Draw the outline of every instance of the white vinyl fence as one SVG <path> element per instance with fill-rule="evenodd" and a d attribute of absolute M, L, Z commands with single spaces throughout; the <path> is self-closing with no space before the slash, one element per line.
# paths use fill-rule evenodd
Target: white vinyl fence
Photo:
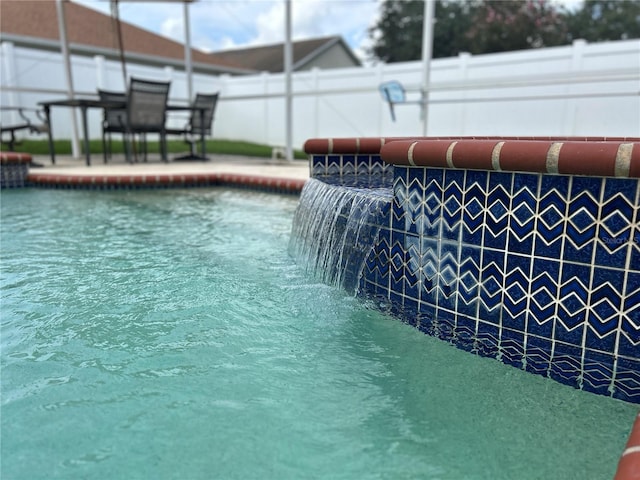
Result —
<path fill-rule="evenodd" d="M 579 40 L 570 46 L 473 56 L 467 54 L 432 61 L 428 135 L 640 136 L 640 39 L 592 44 Z M 398 80 L 407 88 L 409 100 L 418 100 L 422 69 L 419 61 L 367 67 L 300 72 L 293 74 L 294 146 L 298 148 L 310 137 L 409 136 L 422 134 L 419 106 L 403 105 L 396 107 L 397 122 L 392 122 L 387 105 L 382 99 L 377 87 L 384 81 Z M 272 145 L 285 145 L 284 75 L 265 73 L 251 76 L 207 75 L 194 73 L 194 92 L 221 92 L 213 133 L 216 138 L 244 140 Z M 66 97 L 66 86 L 61 54 L 18 47 L 3 41 L 0 51 L 0 105 L 35 107 L 37 102 Z M 74 56 L 72 60 L 73 82 L 77 96 L 93 96 L 98 88 L 125 90 L 120 63 L 97 57 Z M 128 63 L 128 75 L 154 79 L 171 80 L 171 102 L 188 102 L 185 71 Z M 52 121 L 55 138 L 71 138 L 71 115 L 69 110 L 54 107 Z M 92 139 L 100 136 L 100 111 L 90 111 L 90 129 Z M 13 120 L 11 112 L 2 112 L 2 123 Z M 180 124 L 185 120 L 173 118 L 170 122 Z"/>

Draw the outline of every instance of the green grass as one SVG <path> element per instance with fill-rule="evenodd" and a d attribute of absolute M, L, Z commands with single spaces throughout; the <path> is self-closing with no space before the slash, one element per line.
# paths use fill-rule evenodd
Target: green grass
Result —
<path fill-rule="evenodd" d="M 268 145 L 258 144 L 244 141 L 211 139 L 206 142 L 207 154 L 214 154 L 237 155 L 270 158 L 272 154 L 272 147 Z M 33 155 L 49 155 L 49 149 L 47 140 L 40 140 L 26 139 L 15 145 L 15 151 L 29 153 Z M 71 140 L 55 140 L 54 145 L 56 155 L 71 155 Z M 168 140 L 168 153 L 175 153 L 188 152 L 188 144 L 181 140 Z M 90 140 L 90 153 L 95 154 L 102 153 L 102 140 Z M 123 142 L 114 140 L 111 145 L 113 153 L 124 153 Z M 148 142 L 148 152 L 159 152 L 158 141 Z M 294 158 L 307 160 L 307 156 L 304 152 L 294 149 Z"/>

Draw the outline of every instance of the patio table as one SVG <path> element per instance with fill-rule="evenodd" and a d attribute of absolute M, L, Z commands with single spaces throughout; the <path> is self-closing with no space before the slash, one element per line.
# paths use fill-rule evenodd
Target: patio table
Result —
<path fill-rule="evenodd" d="M 79 108 L 82 115 L 82 121 L 84 150 L 87 166 L 91 165 L 89 142 L 89 135 L 87 117 L 87 109 L 92 108 L 110 109 L 113 108 L 126 108 L 126 103 L 122 102 L 104 101 L 96 99 L 86 98 L 72 98 L 41 102 L 38 103 L 43 107 L 45 114 L 47 123 L 49 126 L 48 134 L 49 148 L 52 164 L 55 164 L 55 152 L 53 140 L 53 130 L 50 118 L 50 114 L 51 107 L 60 107 Z"/>
<path fill-rule="evenodd" d="M 52 164 L 55 164 L 55 154 L 52 124 L 50 119 L 51 111 L 51 107 L 58 107 L 79 108 L 82 116 L 83 140 L 85 157 L 87 166 L 91 166 L 91 160 L 89 144 L 89 136 L 87 116 L 87 110 L 90 108 L 113 109 L 122 109 L 127 107 L 126 102 L 107 101 L 91 98 L 75 98 L 71 99 L 63 99 L 41 102 L 38 104 L 43 107 L 47 124 L 49 125 L 48 134 L 49 147 Z M 167 104 L 167 111 L 200 111 L 201 121 L 203 120 L 206 108 L 189 105 Z M 194 159 L 207 160 L 205 150 L 205 135 L 203 130 L 200 137 L 201 145 L 201 156 Z"/>

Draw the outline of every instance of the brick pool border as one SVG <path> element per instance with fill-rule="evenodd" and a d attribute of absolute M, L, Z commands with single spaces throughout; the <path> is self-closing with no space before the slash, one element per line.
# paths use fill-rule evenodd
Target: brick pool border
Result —
<path fill-rule="evenodd" d="M 137 174 L 115 175 L 76 175 L 29 173 L 27 180 L 30 186 L 63 189 L 125 190 L 164 188 L 184 188 L 195 187 L 224 186 L 246 188 L 271 192 L 289 194 L 299 194 L 307 180 L 295 179 L 288 179 L 264 176 L 221 173 L 165 174 Z"/>
<path fill-rule="evenodd" d="M 578 175 L 609 176 L 631 178 L 640 178 L 640 138 L 630 137 L 488 137 L 409 137 L 355 138 L 337 138 L 309 139 L 303 149 L 310 155 L 358 154 L 380 155 L 387 164 L 408 166 L 449 168 Z"/>

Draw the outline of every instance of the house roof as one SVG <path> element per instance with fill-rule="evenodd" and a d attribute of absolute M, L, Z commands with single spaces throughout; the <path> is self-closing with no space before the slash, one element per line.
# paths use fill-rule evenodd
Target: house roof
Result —
<path fill-rule="evenodd" d="M 59 33 L 55 0 L 0 1 L 0 36 L 18 43 L 24 44 L 37 39 L 42 47 L 48 42 L 51 48 L 59 48 Z M 110 56 L 116 56 L 119 48 L 116 25 L 113 18 L 87 7 L 69 1 L 64 3 L 67 35 L 71 51 L 75 53 L 100 53 Z M 123 21 L 120 21 L 125 54 L 125 58 L 146 57 L 161 59 L 172 59 L 182 66 L 184 62 L 184 45 L 180 43 L 158 35 Z M 251 73 L 230 59 L 216 58 L 196 49 L 192 49 L 191 56 L 194 67 L 200 64 L 212 67 L 223 72 L 236 73 Z"/>
<path fill-rule="evenodd" d="M 213 52 L 209 55 L 216 61 L 229 62 L 247 69 L 276 73 L 284 71 L 284 61 L 283 42 L 270 45 Z M 355 65 L 360 65 L 360 62 L 341 36 L 328 36 L 292 42 L 293 60 L 293 69 L 298 70 L 324 52 L 336 44 L 340 45 L 353 60 Z"/>

